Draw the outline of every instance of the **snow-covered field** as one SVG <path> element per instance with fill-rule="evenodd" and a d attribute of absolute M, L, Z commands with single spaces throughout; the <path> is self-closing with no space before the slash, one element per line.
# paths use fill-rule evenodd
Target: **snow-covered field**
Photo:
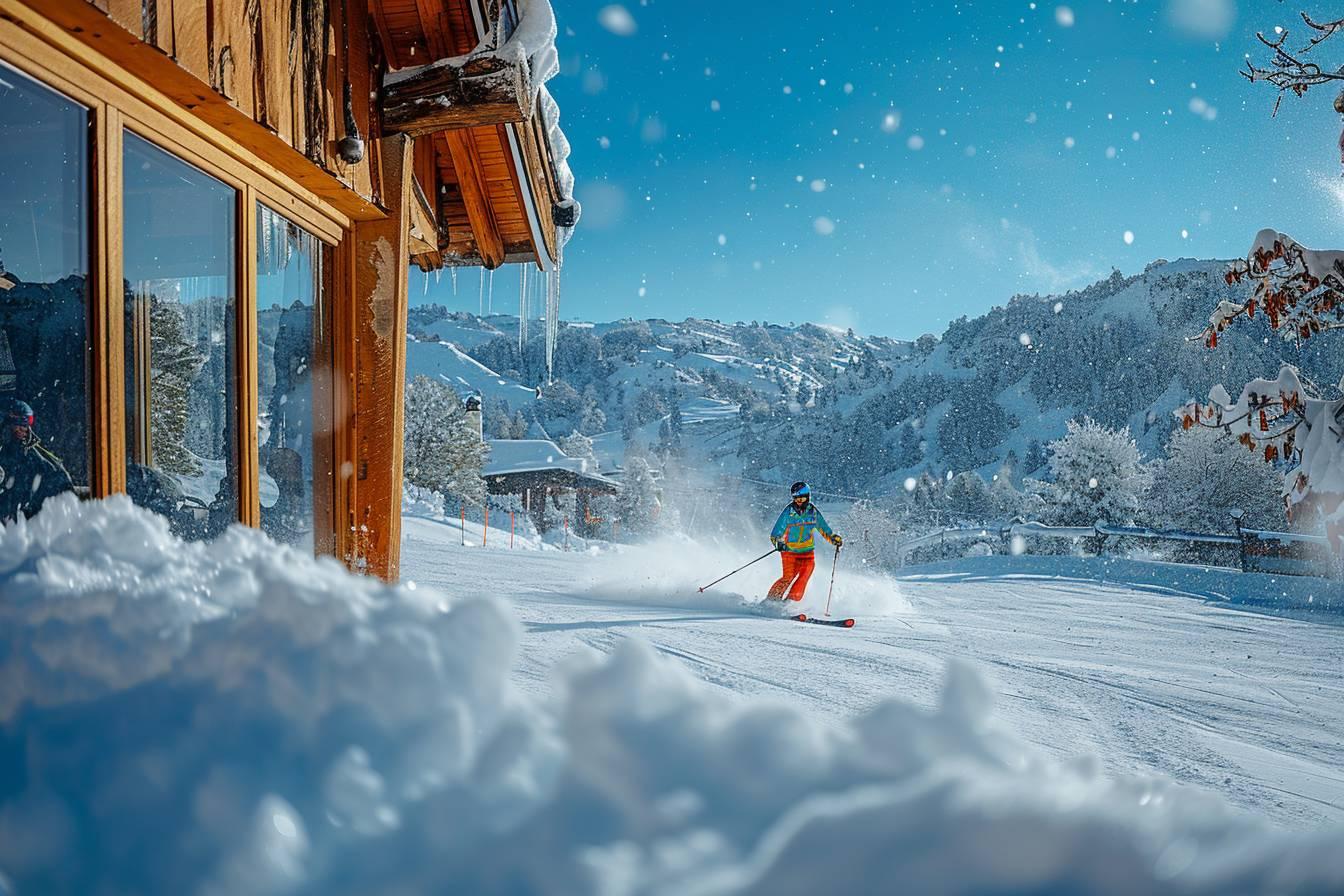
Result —
<path fill-rule="evenodd" d="M 857 617 L 857 628 L 847 631 L 754 617 L 741 612 L 738 594 L 762 595 L 779 570 L 772 557 L 703 595 L 696 588 L 756 555 L 671 541 L 602 555 L 461 549 L 445 554 L 438 545 L 443 526 L 409 520 L 402 569 L 409 578 L 449 590 L 459 581 L 502 581 L 525 628 L 515 680 L 530 691 L 549 692 L 558 680 L 554 667 L 576 651 L 609 651 L 627 637 L 641 638 L 703 679 L 735 694 L 773 698 L 840 722 L 893 697 L 931 708 L 937 702 L 947 661 L 969 660 L 994 681 L 996 715 L 1020 735 L 1059 760 L 1093 756 L 1107 773 L 1157 773 L 1221 795 L 1233 804 L 1295 829 L 1344 822 L 1344 616 L 1322 614 L 1320 622 L 1297 621 L 1221 607 L 1181 593 L 1192 567 L 1171 567 L 1172 588 L 1087 581 L 1080 576 L 1056 578 L 1046 558 L 977 558 L 888 581 L 839 567 L 833 614 Z M 822 560 L 809 588 L 805 611 L 822 614 L 830 564 Z"/>
<path fill-rule="evenodd" d="M 1344 831 L 1339 821 L 1339 628 L 1216 608 L 1173 594 L 972 567 L 896 583 L 840 571 L 836 609 L 860 618 L 852 632 L 753 616 L 729 591 L 701 597 L 690 586 L 740 559 L 737 550 L 678 541 L 640 550 L 566 552 L 529 540 L 530 550 L 464 547 L 450 523 L 417 517 L 406 521 L 405 585 L 385 587 L 235 526 L 213 543 L 180 543 L 159 519 L 119 498 L 81 503 L 66 494 L 31 521 L 0 528 L 0 893 L 11 894 L 312 894 L 534 893 L 595 896 L 913 892 L 957 894 L 1336 894 L 1344 891 Z M 761 563 L 736 587 L 755 593 L 771 576 Z"/>

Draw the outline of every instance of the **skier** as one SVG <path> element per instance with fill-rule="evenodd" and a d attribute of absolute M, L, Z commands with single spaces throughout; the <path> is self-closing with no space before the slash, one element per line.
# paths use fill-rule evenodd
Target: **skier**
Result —
<path fill-rule="evenodd" d="M 810 488 L 805 482 L 795 482 L 790 490 L 792 501 L 780 515 L 771 533 L 771 541 L 782 555 L 783 576 L 769 589 L 768 597 L 772 599 L 784 599 L 786 590 L 788 599 L 800 602 L 815 566 L 813 529 L 817 530 L 839 550 L 843 542 L 841 536 L 833 532 L 818 508 L 810 502 Z"/>
<path fill-rule="evenodd" d="M 43 445 L 33 430 L 35 419 L 33 408 L 23 401 L 11 398 L 4 412 L 4 431 L 0 433 L 0 523 L 16 521 L 21 513 L 25 518 L 36 514 L 47 498 L 74 488 L 71 479 L 58 457 Z"/>

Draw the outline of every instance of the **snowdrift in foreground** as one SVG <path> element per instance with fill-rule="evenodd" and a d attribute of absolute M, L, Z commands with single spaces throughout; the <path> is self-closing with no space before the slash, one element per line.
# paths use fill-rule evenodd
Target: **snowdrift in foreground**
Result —
<path fill-rule="evenodd" d="M 443 597 L 348 576 L 333 562 L 311 560 L 239 527 L 206 546 L 177 542 L 162 522 L 121 499 L 81 504 L 63 496 L 32 521 L 0 530 L 0 892 L 23 894 L 414 894 L 439 892 L 580 894 L 1001 893 L 1323 893 L 1344 891 L 1344 836 L 1292 836 L 1234 815 L 1214 799 L 1153 779 L 1108 780 L 1087 762 L 1061 766 L 1038 756 L 992 724 L 989 690 L 971 669 L 951 666 L 941 707 L 932 713 L 893 701 L 841 727 L 818 723 L 785 706 L 731 699 L 632 639 L 607 660 L 565 671 L 567 699 L 540 706 L 508 684 L 518 631 L 501 601 L 477 593 Z"/>

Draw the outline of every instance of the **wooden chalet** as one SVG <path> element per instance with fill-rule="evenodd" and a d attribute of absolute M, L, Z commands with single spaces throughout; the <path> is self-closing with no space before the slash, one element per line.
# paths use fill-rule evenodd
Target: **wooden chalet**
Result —
<path fill-rule="evenodd" d="M 97 497 L 123 493 L 166 514 L 182 535 L 205 537 L 238 520 L 390 580 L 398 577 L 408 267 L 531 265 L 552 271 L 577 213 L 553 100 L 540 84 L 554 70 L 554 20 L 546 0 L 0 0 L 0 275 L 0 336 L 11 393 L 36 408 L 36 430 L 62 457 L 78 489 Z"/>
<path fill-rule="evenodd" d="M 520 440 L 489 440 L 490 454 L 482 473 L 489 494 L 517 496 L 539 532 L 547 532 L 546 504 L 562 494 L 573 492 L 576 499 L 577 516 L 574 523 L 575 533 L 586 538 L 595 534 L 595 519 L 590 509 L 590 501 L 595 496 L 616 494 L 620 489 L 619 483 L 598 471 L 596 464 L 584 459 L 570 457 L 552 441 L 544 439 L 524 439 Z"/>

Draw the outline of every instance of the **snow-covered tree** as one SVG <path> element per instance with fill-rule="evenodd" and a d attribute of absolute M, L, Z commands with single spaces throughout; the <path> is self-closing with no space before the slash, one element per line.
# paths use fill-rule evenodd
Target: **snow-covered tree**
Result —
<path fill-rule="evenodd" d="M 481 473 L 488 450 L 467 417 L 463 403 L 453 389 L 425 376 L 418 376 L 405 387 L 405 419 L 404 478 L 410 485 L 440 494 L 480 503 L 485 498 L 485 485 Z"/>
<path fill-rule="evenodd" d="M 198 457 L 188 448 L 188 432 L 191 425 L 191 399 L 194 384 L 209 358 L 191 338 L 184 307 L 181 303 L 151 294 L 147 296 L 150 320 L 150 389 L 153 399 L 150 424 L 153 465 L 163 471 L 190 477 L 200 476 L 202 472 Z"/>
<path fill-rule="evenodd" d="M 990 489 L 983 479 L 975 471 L 967 471 L 955 475 L 948 483 L 944 492 L 944 496 L 951 518 L 957 521 L 971 523 L 982 523 L 994 515 Z"/>
<path fill-rule="evenodd" d="M 1148 521 L 1157 526 L 1208 532 L 1226 532 L 1234 529 L 1230 511 L 1240 510 L 1244 513 L 1243 526 L 1272 529 L 1282 525 L 1285 514 L 1281 498 L 1282 474 L 1249 452 L 1230 435 L 1217 429 L 1193 428 L 1174 431 L 1167 445 L 1167 457 L 1157 464 L 1146 503 Z"/>
<path fill-rule="evenodd" d="M 655 478 L 648 462 L 644 457 L 638 455 L 626 456 L 625 471 L 622 491 L 617 497 L 619 514 L 622 530 L 631 535 L 643 535 L 652 532 L 656 525 L 661 510 Z"/>
<path fill-rule="evenodd" d="M 1120 525 L 1130 525 L 1139 514 L 1142 498 L 1149 484 L 1150 472 L 1142 460 L 1138 448 L 1127 427 L 1119 430 L 1107 428 L 1086 417 L 1081 421 L 1068 421 L 1066 436 L 1049 444 L 1051 481 L 1045 483 L 1044 496 L 1048 505 L 1049 521 L 1057 525 L 1086 526 L 1099 521 Z"/>
<path fill-rule="evenodd" d="M 1257 379 L 1245 385 L 1235 402 L 1221 385 L 1211 390 L 1207 402 L 1193 401 L 1176 412 L 1186 430 L 1198 426 L 1217 428 L 1235 436 L 1242 445 L 1271 463 L 1282 461 L 1289 466 L 1284 481 L 1284 496 L 1290 512 L 1305 510 L 1321 514 L 1337 551 L 1344 549 L 1344 443 L 1344 400 L 1338 387 L 1328 394 L 1304 378 L 1296 368 L 1284 363 L 1275 379 Z M 1219 334 L 1239 318 L 1264 313 L 1271 327 L 1299 343 L 1321 332 L 1344 327 L 1344 252 L 1310 251 L 1285 234 L 1270 230 L 1260 231 L 1245 261 L 1236 262 L 1226 275 L 1229 283 L 1252 280 L 1252 294 L 1240 303 L 1224 301 L 1215 309 L 1204 335 L 1207 346 L 1217 348 Z"/>
<path fill-rule="evenodd" d="M 998 519 L 1004 521 L 1010 520 L 1022 514 L 1024 509 L 1024 495 L 1015 488 L 1010 474 L 1006 472 L 1008 468 L 1006 464 L 989 485 L 989 496 L 993 516 Z"/>
<path fill-rule="evenodd" d="M 591 469 L 596 469 L 597 463 L 594 452 L 592 439 L 577 430 L 559 440 L 558 446 L 568 457 L 585 460 L 589 463 Z"/>

